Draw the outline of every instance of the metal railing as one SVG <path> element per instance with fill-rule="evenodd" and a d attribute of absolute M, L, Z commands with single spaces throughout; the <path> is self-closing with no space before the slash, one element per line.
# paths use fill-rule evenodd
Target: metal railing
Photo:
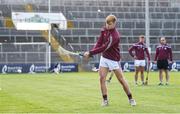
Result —
<path fill-rule="evenodd" d="M 121 57 L 122 57 L 124 61 L 129 61 L 133 59 L 129 56 L 129 54 L 128 49 L 134 44 L 132 43 L 124 43 L 119 45 L 120 49 Z M 174 49 L 173 47 L 178 46 L 180 47 L 180 43 L 170 43 L 170 44 L 172 47 L 172 52 L 174 56 L 173 59 L 175 60 L 179 60 L 180 52 L 179 48 Z M 82 46 L 84 50 L 90 50 L 95 44 L 93 43 L 69 43 L 73 46 L 77 46 L 81 47 Z M 154 58 L 156 47 L 160 44 L 156 43 L 153 43 L 155 44 L 150 44 L 151 50 L 151 52 L 150 52 L 152 56 L 152 58 L 151 56 L 152 60 L 154 59 L 153 56 Z M 96 60 L 97 60 L 100 58 L 98 57 Z M 86 49 L 85 48 L 86 46 Z"/>

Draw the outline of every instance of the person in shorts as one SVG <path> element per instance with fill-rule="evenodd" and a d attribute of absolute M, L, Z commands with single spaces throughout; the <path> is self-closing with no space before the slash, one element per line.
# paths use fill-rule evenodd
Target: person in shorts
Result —
<path fill-rule="evenodd" d="M 165 37 L 161 37 L 160 39 L 160 43 L 158 47 L 157 45 L 156 52 L 154 62 L 155 63 L 157 63 L 157 67 L 159 71 L 159 79 L 160 83 L 157 85 L 163 85 L 163 71 L 165 72 L 166 78 L 166 85 L 169 85 L 169 77 L 170 79 L 169 73 L 168 66 L 169 68 L 169 63 L 172 63 L 172 50 L 170 46 L 166 43 L 166 39 Z"/>
<path fill-rule="evenodd" d="M 106 17 L 105 26 L 102 28 L 100 36 L 95 46 L 91 50 L 84 53 L 84 57 L 87 59 L 88 59 L 92 56 L 97 54 L 102 53 L 102 55 L 100 59 L 99 69 L 100 81 L 100 86 L 103 100 L 102 105 L 103 106 L 107 106 L 109 101 L 108 98 L 108 93 L 106 85 L 106 77 L 109 71 L 109 70 L 113 71 L 117 78 L 120 84 L 122 85 L 125 92 L 128 97 L 128 98 L 130 105 L 135 106 L 136 104 L 135 100 L 132 98 L 132 94 L 131 92 L 128 84 L 124 77 L 120 64 L 120 51 L 119 47 L 120 39 L 120 35 L 117 29 L 115 28 L 117 19 L 114 15 L 110 15 Z"/>
<path fill-rule="evenodd" d="M 150 55 L 148 49 L 149 48 L 145 45 L 144 41 L 145 43 L 145 39 L 144 35 L 140 35 L 139 38 L 139 42 L 134 44 L 129 49 L 129 54 L 134 58 L 135 72 L 135 84 L 138 85 L 138 76 L 139 72 L 141 73 L 141 77 L 142 85 L 144 85 L 145 84 L 144 79 L 144 70 L 146 65 L 145 56 L 147 56 L 148 60 L 148 65 L 150 65 Z"/>

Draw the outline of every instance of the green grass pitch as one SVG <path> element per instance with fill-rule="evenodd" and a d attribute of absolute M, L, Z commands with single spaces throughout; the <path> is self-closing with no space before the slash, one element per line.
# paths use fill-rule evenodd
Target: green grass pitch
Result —
<path fill-rule="evenodd" d="M 99 84 L 99 80 L 98 73 L 88 73 L 85 72 L 81 73 L 63 73 L 58 75 L 45 73 L 43 74 L 10 74 L 0 75 L 0 88 L 1 86 L 0 95 L 0 113 L 6 113 L 4 112 L 15 113 L 24 113 L 28 112 L 33 113 L 40 113 L 38 112 L 47 113 L 54 113 L 58 112 L 65 113 L 180 113 L 180 73 L 176 72 L 171 72 L 170 85 L 168 86 L 158 86 L 158 72 L 151 72 L 149 76 L 149 86 L 135 86 L 133 82 L 133 73 L 125 73 L 125 77 L 129 83 L 130 87 L 132 91 L 133 95 L 137 102 L 137 106 L 132 107 L 128 104 L 128 100 L 124 92 L 115 77 L 113 77 L 112 82 L 108 85 L 110 105 L 107 107 L 101 107 L 101 96 Z"/>

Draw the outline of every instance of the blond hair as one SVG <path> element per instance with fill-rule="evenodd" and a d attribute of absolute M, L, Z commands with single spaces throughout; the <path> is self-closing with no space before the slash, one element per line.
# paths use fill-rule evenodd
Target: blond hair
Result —
<path fill-rule="evenodd" d="M 145 36 L 144 35 L 140 35 L 139 38 L 145 38 Z"/>
<path fill-rule="evenodd" d="M 116 16 L 114 15 L 108 15 L 106 18 L 106 23 L 109 25 L 114 24 L 117 20 Z"/>

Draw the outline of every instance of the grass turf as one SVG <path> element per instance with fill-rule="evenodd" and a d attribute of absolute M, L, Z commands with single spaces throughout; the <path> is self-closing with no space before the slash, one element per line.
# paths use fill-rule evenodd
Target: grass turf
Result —
<path fill-rule="evenodd" d="M 101 107 L 101 96 L 99 84 L 99 78 L 97 73 L 63 73 L 58 75 L 52 74 L 12 74 L 0 75 L 0 88 L 1 86 L 0 95 L 0 112 L 26 113 L 27 112 L 36 113 L 40 112 L 49 113 L 54 113 L 58 112 L 65 113 L 116 113 L 120 112 L 123 113 L 180 113 L 180 73 L 176 72 L 171 72 L 171 78 L 169 86 L 158 86 L 158 72 L 152 72 L 149 76 L 149 86 L 135 86 L 133 82 L 133 73 L 125 73 L 125 77 L 129 83 L 130 87 L 132 91 L 133 95 L 137 102 L 137 106 L 131 107 L 128 103 L 127 98 L 123 90 L 114 76 L 112 82 L 108 85 L 110 104 L 108 107 Z"/>

